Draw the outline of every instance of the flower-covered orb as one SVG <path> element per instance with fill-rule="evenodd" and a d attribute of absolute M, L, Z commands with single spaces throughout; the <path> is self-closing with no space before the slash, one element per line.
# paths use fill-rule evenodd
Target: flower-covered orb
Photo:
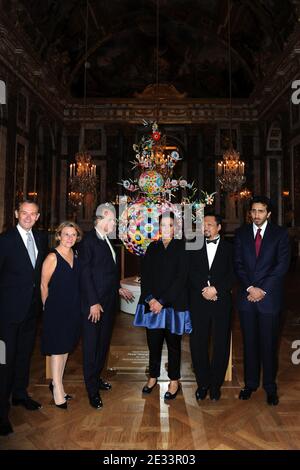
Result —
<path fill-rule="evenodd" d="M 165 202 L 161 204 L 155 204 L 145 199 L 141 199 L 130 205 L 123 211 L 119 220 L 119 235 L 126 248 L 132 253 L 141 256 L 145 253 L 147 248 L 151 241 L 159 239 L 159 216 L 166 211 L 170 211 L 174 213 L 178 222 L 179 232 L 181 234 L 182 223 L 181 214 L 177 207 L 169 202 Z"/>
<path fill-rule="evenodd" d="M 150 171 L 146 171 L 141 174 L 139 179 L 138 184 L 141 190 L 142 191 L 146 194 L 151 195 L 155 195 L 162 191 L 164 183 L 164 180 L 161 174 L 154 170 L 148 170 Z"/>

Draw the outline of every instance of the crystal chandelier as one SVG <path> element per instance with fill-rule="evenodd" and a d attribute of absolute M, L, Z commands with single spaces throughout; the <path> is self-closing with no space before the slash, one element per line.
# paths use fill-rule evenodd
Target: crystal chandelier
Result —
<path fill-rule="evenodd" d="M 241 199 L 250 199 L 251 195 L 252 197 L 252 192 L 247 188 L 245 188 L 241 191 L 240 191 L 239 195 Z"/>
<path fill-rule="evenodd" d="M 75 155 L 75 163 L 70 163 L 69 194 L 69 200 L 72 205 L 77 206 L 81 206 L 87 194 L 93 194 L 96 198 L 97 192 L 97 181 L 96 166 L 92 161 L 92 157 L 83 146 L 81 150 Z M 88 23 L 89 1 L 87 0 L 86 4 L 85 41 L 85 52 L 84 75 L 84 108 L 86 112 L 86 99 L 87 67 L 88 66 L 87 59 L 87 45 Z M 83 128 L 85 129 L 85 116 L 84 118 Z"/>
<path fill-rule="evenodd" d="M 96 165 L 92 163 L 92 159 L 89 153 L 83 150 L 76 154 L 75 159 L 76 163 L 70 163 L 70 190 L 69 194 L 70 202 L 74 205 L 81 205 L 83 201 L 85 196 L 90 193 L 95 194 L 96 192 L 97 180 L 96 169 Z"/>
<path fill-rule="evenodd" d="M 218 180 L 222 187 L 222 189 L 229 193 L 235 193 L 239 190 L 246 180 L 244 173 L 244 168 L 245 166 L 244 162 L 239 160 L 239 153 L 231 145 L 228 150 L 226 150 L 223 156 L 223 161 L 218 162 L 217 169 L 218 176 Z"/>
<path fill-rule="evenodd" d="M 229 147 L 223 155 L 223 160 L 218 162 L 217 169 L 218 180 L 223 190 L 231 194 L 237 192 L 245 182 L 246 180 L 244 175 L 245 165 L 244 161 L 240 161 L 240 154 L 234 149 L 232 139 L 232 82 L 231 59 L 231 24 L 230 20 L 231 14 L 231 0 L 228 0 L 228 43 L 229 81 L 229 90 L 230 104 L 229 108 L 230 114 L 230 122 Z"/>

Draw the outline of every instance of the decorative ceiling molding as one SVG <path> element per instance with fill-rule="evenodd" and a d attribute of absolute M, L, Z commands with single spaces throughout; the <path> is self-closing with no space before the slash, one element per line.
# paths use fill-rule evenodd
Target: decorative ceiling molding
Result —
<path fill-rule="evenodd" d="M 20 83 L 25 86 L 44 103 L 46 107 L 59 119 L 69 123 L 83 120 L 87 112 L 89 120 L 108 122 L 117 121 L 139 123 L 143 118 L 154 119 L 157 111 L 157 104 L 153 98 L 153 86 L 148 87 L 134 99 L 101 99 L 89 100 L 87 111 L 78 100 L 71 99 L 63 85 L 57 81 L 47 62 L 42 63 L 19 28 L 10 29 L 8 19 L 3 15 L 0 22 L 0 74 L 16 78 L 15 83 Z M 287 95 L 293 81 L 300 78 L 300 25 L 298 24 L 289 39 L 282 53 L 277 59 L 267 74 L 256 87 L 249 100 L 233 100 L 233 119 L 237 121 L 256 121 L 263 118 L 282 96 Z M 159 106 L 159 118 L 161 122 L 168 123 L 194 124 L 206 122 L 229 120 L 228 100 L 209 100 L 189 99 L 170 85 L 160 85 L 165 91 L 161 94 L 163 99 Z"/>
<path fill-rule="evenodd" d="M 46 107 L 52 111 L 57 117 L 61 119 L 64 107 L 63 100 L 60 98 L 65 95 L 62 89 L 51 72 L 44 63 L 43 65 L 37 56 L 32 50 L 25 38 L 23 38 L 17 28 L 13 30 L 9 29 L 8 25 L 4 22 L 5 18 L 1 16 L 0 27 L 0 64 L 10 72 L 19 82 L 26 87 L 44 103 Z"/>
<path fill-rule="evenodd" d="M 228 100 L 221 100 L 215 101 L 179 99 L 160 103 L 158 111 L 156 102 L 152 101 L 142 102 L 138 99 L 125 101 L 121 103 L 116 101 L 88 105 L 88 109 L 79 104 L 67 105 L 64 114 L 64 120 L 66 124 L 76 121 L 82 121 L 85 119 L 89 122 L 98 121 L 107 122 L 120 121 L 134 123 L 140 123 L 143 119 L 150 120 L 155 120 L 158 112 L 158 119 L 160 123 L 177 124 L 193 124 L 213 122 L 229 121 L 230 117 Z M 233 104 L 232 115 L 233 113 L 233 121 L 257 121 L 257 110 L 243 102 L 239 104 Z"/>
<path fill-rule="evenodd" d="M 276 102 L 278 100 L 290 89 L 293 81 L 300 78 L 300 25 L 298 24 L 289 39 L 283 51 L 265 77 L 256 87 L 256 88 L 250 97 L 249 104 L 254 105 L 257 109 L 259 119 L 261 119 Z"/>

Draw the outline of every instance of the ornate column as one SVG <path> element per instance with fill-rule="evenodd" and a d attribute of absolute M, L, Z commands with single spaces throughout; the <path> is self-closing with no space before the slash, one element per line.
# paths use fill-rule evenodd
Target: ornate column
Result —
<path fill-rule="evenodd" d="M 15 221 L 14 215 L 15 203 L 15 174 L 16 170 L 15 166 L 16 146 L 16 138 L 17 130 L 16 126 L 17 118 L 17 81 L 10 75 L 7 84 L 8 89 L 7 112 L 7 122 L 6 145 L 6 154 L 5 177 L 5 196 L 4 219 L 4 224 L 6 228 L 11 227 Z"/>
<path fill-rule="evenodd" d="M 56 148 L 55 148 L 52 155 L 52 169 L 51 167 L 52 173 L 52 182 L 51 195 L 50 224 L 51 229 L 53 229 L 54 225 L 55 225 L 57 220 L 56 213 L 56 201 L 57 183 L 56 179 L 57 171 L 57 155 Z"/>
<path fill-rule="evenodd" d="M 228 233 L 234 232 L 235 229 L 239 227 L 241 223 L 240 218 L 240 213 L 241 211 L 239 201 L 234 197 L 228 194 L 226 194 L 225 199 L 225 216 L 226 232 L 230 232 Z"/>
<path fill-rule="evenodd" d="M 67 219 L 67 210 L 68 176 L 68 152 L 71 152 L 68 148 L 68 137 L 65 131 L 63 131 L 62 138 L 61 149 L 60 170 L 59 177 L 60 181 L 59 188 L 59 208 L 58 206 L 59 221 Z"/>

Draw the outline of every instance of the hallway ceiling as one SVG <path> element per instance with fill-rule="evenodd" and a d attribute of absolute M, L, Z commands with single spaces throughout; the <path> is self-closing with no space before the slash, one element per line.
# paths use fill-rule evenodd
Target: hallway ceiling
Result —
<path fill-rule="evenodd" d="M 156 45 L 156 0 L 89 0 L 87 92 L 88 97 L 119 98 L 130 98 L 141 92 L 150 84 L 155 83 Z M 218 98 L 229 97 L 228 73 L 227 0 L 160 0 L 159 67 L 159 83 L 172 84 L 180 92 L 191 98 Z M 231 25 L 232 67 L 232 85 L 233 97 L 247 98 L 283 49 L 284 45 L 298 20 L 298 2 L 294 0 L 232 0 Z M 8 12 L 14 10 L 19 22 L 26 31 L 35 49 L 43 61 L 47 61 L 72 97 L 83 97 L 84 84 L 85 34 L 86 0 L 3 0 Z"/>

